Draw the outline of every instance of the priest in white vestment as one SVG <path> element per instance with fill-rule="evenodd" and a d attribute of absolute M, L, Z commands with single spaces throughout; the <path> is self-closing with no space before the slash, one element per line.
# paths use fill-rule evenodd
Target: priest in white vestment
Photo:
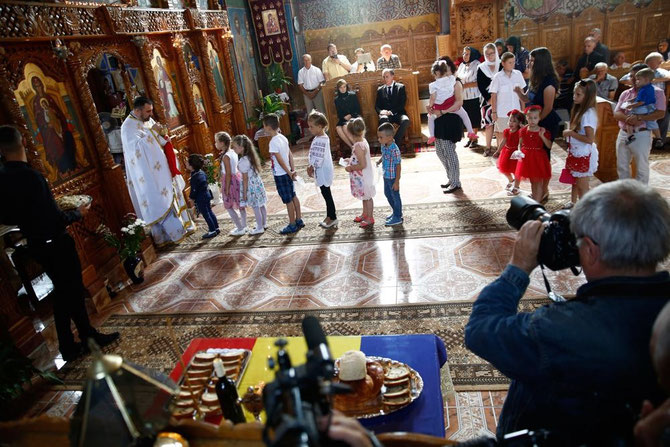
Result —
<path fill-rule="evenodd" d="M 136 214 L 150 226 L 153 239 L 158 246 L 179 242 L 194 232 L 195 226 L 188 213 L 183 194 L 185 183 L 179 171 L 170 141 L 159 134 L 163 128 L 152 119 L 153 105 L 149 99 L 139 96 L 134 102 L 132 111 L 122 125 L 121 130 L 127 185 Z M 166 144 L 170 153 L 163 152 Z"/>

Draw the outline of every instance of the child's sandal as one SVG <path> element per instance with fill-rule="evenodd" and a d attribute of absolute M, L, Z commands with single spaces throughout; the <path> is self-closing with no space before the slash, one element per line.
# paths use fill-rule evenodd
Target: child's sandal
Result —
<path fill-rule="evenodd" d="M 519 188 L 514 187 L 506 193 L 508 194 L 506 195 L 510 196 L 514 196 L 519 195 L 521 191 L 520 190 Z"/>

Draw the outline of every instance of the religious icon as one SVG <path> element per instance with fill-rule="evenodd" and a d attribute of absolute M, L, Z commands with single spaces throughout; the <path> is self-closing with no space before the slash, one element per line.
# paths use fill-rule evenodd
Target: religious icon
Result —
<path fill-rule="evenodd" d="M 208 51 L 209 61 L 212 71 L 214 79 L 215 86 L 217 93 L 221 100 L 222 104 L 224 104 L 228 102 L 226 98 L 225 87 L 221 68 L 220 59 L 217 53 L 214 49 L 211 42 L 208 42 Z"/>
<path fill-rule="evenodd" d="M 174 88 L 169 68 L 156 48 L 154 50 L 152 64 L 160 96 L 170 128 L 176 127 L 182 123 L 181 114 L 178 107 L 177 93 Z"/>
<path fill-rule="evenodd" d="M 279 22 L 276 10 L 275 9 L 271 9 L 262 12 L 263 23 L 266 37 L 267 36 L 278 34 L 282 31 L 279 26 Z"/>
<path fill-rule="evenodd" d="M 85 157 L 78 123 L 64 84 L 45 76 L 42 71 L 37 65 L 30 63 L 25 66 L 25 79 L 20 83 L 15 95 L 38 150 L 44 161 L 48 180 L 55 183 L 70 177 L 82 168 L 89 165 Z"/>
<path fill-rule="evenodd" d="M 201 119 L 207 124 L 207 116 L 205 107 L 201 92 L 199 87 L 196 83 L 193 86 L 193 97 L 196 108 L 199 114 Z"/>
<path fill-rule="evenodd" d="M 200 63 L 198 58 L 189 43 L 185 43 L 183 51 L 186 64 L 189 70 L 193 70 L 195 69 L 200 70 Z"/>
<path fill-rule="evenodd" d="M 230 20 L 233 25 L 231 30 L 233 35 L 234 45 L 232 45 L 231 59 L 233 63 L 233 67 L 237 66 L 236 77 L 239 78 L 238 83 L 238 91 L 242 92 L 246 118 L 250 118 L 254 112 L 254 107 L 260 102 L 258 79 L 259 78 L 254 60 L 257 60 L 249 29 L 249 23 L 246 16 L 246 11 L 241 8 L 228 7 L 228 11 Z"/>

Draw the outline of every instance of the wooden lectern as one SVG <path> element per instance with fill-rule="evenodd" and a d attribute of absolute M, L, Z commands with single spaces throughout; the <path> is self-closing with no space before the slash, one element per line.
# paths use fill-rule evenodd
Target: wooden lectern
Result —
<path fill-rule="evenodd" d="M 361 108 L 361 112 L 367 128 L 366 137 L 371 146 L 378 146 L 376 132 L 379 120 L 375 108 L 375 104 L 378 87 L 383 84 L 382 71 L 355 73 L 330 79 L 323 87 L 323 93 L 327 118 L 330 125 L 329 133 L 331 144 L 331 151 L 334 158 L 339 158 L 340 156 L 349 157 L 350 153 L 339 152 L 340 141 L 335 128 L 338 119 L 334 101 L 336 93 L 336 84 L 341 79 L 345 79 L 349 85 L 350 90 L 356 91 Z M 395 81 L 404 84 L 407 96 L 405 109 L 410 120 L 410 124 L 406 133 L 409 143 L 416 143 L 423 142 L 424 138 L 421 132 L 421 125 L 419 107 L 418 80 L 416 73 L 406 69 L 395 69 Z M 402 142 L 397 142 L 400 147 Z"/>

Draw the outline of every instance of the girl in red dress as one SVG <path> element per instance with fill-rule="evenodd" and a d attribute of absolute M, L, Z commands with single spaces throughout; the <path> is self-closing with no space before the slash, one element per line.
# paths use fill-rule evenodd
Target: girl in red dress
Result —
<path fill-rule="evenodd" d="M 517 160 L 511 159 L 510 157 L 514 151 L 518 149 L 519 143 L 519 131 L 522 125 L 526 125 L 526 119 L 523 113 L 516 109 L 512 109 L 507 116 L 509 117 L 508 126 L 503 132 L 503 138 L 500 144 L 501 149 L 497 164 L 498 170 L 507 177 L 508 183 L 505 188 L 509 196 L 513 196 L 518 195 L 520 191 L 519 187 L 520 179 L 514 177 L 517 166 Z"/>
<path fill-rule="evenodd" d="M 551 136 L 549 132 L 543 128 L 539 126 L 541 107 L 537 105 L 526 107 L 525 112 L 528 123 L 528 125 L 519 130 L 519 135 L 522 152 L 524 156 L 517 164 L 515 175 L 517 179 L 526 178 L 530 180 L 532 193 L 530 197 L 539 202 L 545 202 L 549 195 L 543 197 L 543 180 L 550 179 L 551 175 L 551 167 L 548 155 L 544 147 L 552 144 L 550 140 Z"/>

